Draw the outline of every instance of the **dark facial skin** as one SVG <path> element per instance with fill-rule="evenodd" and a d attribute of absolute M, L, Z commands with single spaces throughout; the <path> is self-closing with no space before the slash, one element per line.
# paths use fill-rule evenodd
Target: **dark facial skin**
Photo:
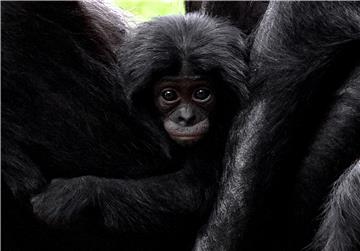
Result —
<path fill-rule="evenodd" d="M 208 131 L 210 126 L 209 115 L 214 110 L 215 104 L 215 91 L 207 81 L 191 78 L 171 78 L 161 80 L 155 85 L 154 90 L 155 104 L 160 112 L 164 127 L 164 128 L 172 140 L 182 145 L 190 145 L 196 143 L 205 136 Z"/>

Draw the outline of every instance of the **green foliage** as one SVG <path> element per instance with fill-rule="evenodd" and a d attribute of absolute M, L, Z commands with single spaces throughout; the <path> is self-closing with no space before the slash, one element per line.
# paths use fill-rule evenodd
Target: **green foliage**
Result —
<path fill-rule="evenodd" d="M 173 14 L 184 14 L 185 10 L 184 5 L 184 0 L 111 0 L 116 6 L 125 10 L 131 13 L 140 21 L 145 21 L 150 19 L 153 17 L 166 15 Z"/>

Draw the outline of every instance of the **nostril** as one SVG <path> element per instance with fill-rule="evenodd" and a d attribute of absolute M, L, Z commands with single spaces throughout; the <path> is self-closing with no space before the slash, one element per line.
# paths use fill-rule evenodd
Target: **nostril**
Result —
<path fill-rule="evenodd" d="M 185 126 L 192 125 L 195 121 L 195 116 L 191 115 L 193 116 L 179 116 L 177 120 L 180 125 Z"/>
<path fill-rule="evenodd" d="M 186 121 L 184 117 L 180 116 L 177 118 L 178 123 L 179 122 L 181 122 Z"/>
<path fill-rule="evenodd" d="M 178 125 L 183 126 L 185 126 L 186 123 L 184 118 L 180 116 L 178 116 L 175 121 Z"/>
<path fill-rule="evenodd" d="M 195 116 L 192 116 L 187 119 L 187 123 L 192 125 L 195 121 Z"/>

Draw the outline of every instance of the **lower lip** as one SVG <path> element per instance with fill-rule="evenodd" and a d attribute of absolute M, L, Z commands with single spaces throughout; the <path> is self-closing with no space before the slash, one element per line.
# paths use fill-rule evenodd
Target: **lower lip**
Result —
<path fill-rule="evenodd" d="M 202 135 L 171 135 L 172 138 L 180 140 L 194 140 L 198 139 L 202 137 Z"/>

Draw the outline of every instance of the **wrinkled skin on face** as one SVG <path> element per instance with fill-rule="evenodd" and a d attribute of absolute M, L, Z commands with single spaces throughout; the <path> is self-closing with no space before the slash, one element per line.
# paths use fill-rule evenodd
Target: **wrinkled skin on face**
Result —
<path fill-rule="evenodd" d="M 208 133 L 210 126 L 210 115 L 214 110 L 216 101 L 214 88 L 206 81 L 198 78 L 186 77 L 182 78 L 165 78 L 155 84 L 154 89 L 154 97 L 155 105 L 160 113 L 165 131 L 168 133 L 169 137 L 179 144 L 184 145 L 191 145 L 199 141 Z"/>

